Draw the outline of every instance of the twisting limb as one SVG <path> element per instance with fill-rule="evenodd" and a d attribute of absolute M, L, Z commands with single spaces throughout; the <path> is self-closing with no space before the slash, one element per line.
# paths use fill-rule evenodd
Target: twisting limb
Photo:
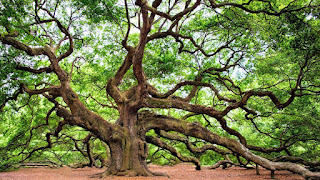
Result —
<path fill-rule="evenodd" d="M 40 9 L 46 12 L 56 23 L 61 32 L 64 33 L 67 38 L 69 41 L 69 48 L 66 52 L 62 54 L 57 58 L 58 60 L 59 61 L 71 55 L 73 51 L 73 38 L 66 27 L 64 27 L 61 23 L 49 10 L 44 8 L 41 6 L 39 6 L 39 10 Z M 57 46 L 53 48 L 55 52 L 60 46 L 62 41 L 66 39 L 66 38 L 63 38 Z"/>
<path fill-rule="evenodd" d="M 87 154 L 89 161 L 89 165 L 90 167 L 94 166 L 94 157 L 92 155 L 91 148 L 90 139 L 95 136 L 91 133 L 89 133 L 85 138 L 83 141 L 84 144 L 86 144 Z"/>
<path fill-rule="evenodd" d="M 180 18 L 186 14 L 187 14 L 192 11 L 197 7 L 199 6 L 201 1 L 199 0 L 197 0 L 194 5 L 188 8 L 186 8 L 182 11 L 173 16 L 172 16 L 167 13 L 166 13 L 159 11 L 155 8 L 147 5 L 147 10 L 151 12 L 152 13 L 165 18 L 170 20 L 173 21 Z"/>
<path fill-rule="evenodd" d="M 199 85 L 203 85 L 210 86 L 210 84 L 203 84 L 200 82 L 188 82 L 188 81 L 180 83 L 174 88 L 170 91 L 169 91 L 161 97 L 157 92 L 150 89 L 149 92 L 152 96 L 158 98 L 147 98 L 147 107 L 151 107 L 156 108 L 156 107 L 167 108 L 176 108 L 185 110 L 190 112 L 202 114 L 206 114 L 217 119 L 221 125 L 221 127 L 229 133 L 229 134 L 237 136 L 242 143 L 246 146 L 246 139 L 238 132 L 232 129 L 227 126 L 226 121 L 223 117 L 227 115 L 231 111 L 240 107 L 244 107 L 251 96 L 269 96 L 274 104 L 279 109 L 283 108 L 289 105 L 293 100 L 296 95 L 294 91 L 297 91 L 297 87 L 301 84 L 301 81 L 303 74 L 302 72 L 307 63 L 308 59 L 307 57 L 305 63 L 301 68 L 300 73 L 297 79 L 297 83 L 295 87 L 291 92 L 291 96 L 285 103 L 281 103 L 274 94 L 270 91 L 253 91 L 253 90 L 245 92 L 242 97 L 240 101 L 232 100 L 228 102 L 233 102 L 223 110 L 222 111 L 218 111 L 213 108 L 209 108 L 204 106 L 196 105 L 184 102 L 179 99 L 157 99 L 160 98 L 166 98 L 173 93 L 183 85 L 188 84 Z M 249 148 L 261 151 L 272 151 L 272 152 L 285 150 L 289 146 L 282 146 L 276 149 L 272 148 L 273 149 L 265 149 L 252 146 Z M 221 98 L 218 99 L 227 101 L 229 100 Z M 233 83 L 232 86 L 237 87 Z M 213 91 L 216 91 L 212 86 Z"/>

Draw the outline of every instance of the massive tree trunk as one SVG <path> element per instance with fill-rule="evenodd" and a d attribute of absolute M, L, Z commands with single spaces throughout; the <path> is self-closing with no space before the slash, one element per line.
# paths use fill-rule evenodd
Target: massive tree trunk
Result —
<path fill-rule="evenodd" d="M 120 117 L 118 121 L 118 125 L 122 126 L 123 134 L 120 139 L 113 140 L 107 141 L 110 148 L 110 153 L 111 157 L 110 161 L 111 163 L 106 171 L 98 175 L 100 177 L 104 177 L 108 175 L 131 176 L 151 176 L 156 175 L 148 170 L 146 163 L 146 158 L 148 154 L 148 146 L 145 140 L 145 134 L 139 134 L 137 122 L 137 112 L 130 110 L 125 106 L 120 109 Z"/>
<path fill-rule="evenodd" d="M 137 137 L 125 138 L 124 138 L 122 142 L 115 142 L 109 143 L 111 156 L 111 163 L 107 171 L 103 173 L 102 172 L 102 176 L 109 175 L 109 174 L 113 175 L 140 176 L 150 176 L 153 174 L 147 169 L 146 164 L 146 160 L 145 162 L 147 148 L 146 144 L 139 138 L 136 136 Z"/>
<path fill-rule="evenodd" d="M 129 110 L 120 108 L 121 110 L 120 117 L 119 121 L 125 130 L 125 134 L 121 140 L 117 142 L 110 142 L 109 144 L 111 152 L 111 163 L 109 168 L 105 174 L 123 175 L 134 176 L 146 176 L 151 174 L 147 169 L 145 159 L 147 155 L 148 151 L 147 145 L 140 135 L 138 133 L 136 124 L 137 120 L 137 113 Z"/>
<path fill-rule="evenodd" d="M 225 54 L 233 54 L 225 63 L 218 66 L 213 66 L 199 71 L 194 81 L 186 81 L 177 83 L 174 88 L 164 93 L 160 93 L 150 84 L 143 70 L 143 64 L 145 49 L 148 42 L 170 36 L 180 45 L 179 52 L 185 52 L 195 55 L 196 52 L 200 52 L 206 57 L 213 57 L 223 50 L 231 49 L 232 42 L 239 37 L 231 37 L 224 43 L 218 42 L 221 46 L 209 54 L 193 37 L 179 32 L 182 26 L 183 17 L 187 16 L 201 4 L 200 0 L 190 4 L 190 0 L 186 2 L 185 9 L 173 16 L 171 12 L 165 13 L 156 8 L 163 2 L 158 0 L 154 1 L 151 6 L 144 0 L 136 0 L 135 4 L 139 7 L 139 26 L 140 34 L 138 43 L 133 47 L 127 44 L 131 26 L 127 2 L 125 0 L 128 22 L 128 31 L 122 43 L 123 47 L 128 51 L 123 63 L 113 77 L 109 79 L 106 88 L 107 95 L 112 97 L 111 102 L 117 105 L 113 107 L 119 111 L 119 120 L 114 124 L 110 123 L 102 117 L 88 109 L 80 100 L 77 93 L 70 86 L 73 64 L 70 73 L 66 73 L 59 63 L 73 52 L 73 37 L 69 32 L 68 27 L 64 27 L 60 21 L 48 10 L 44 9 L 36 3 L 36 9 L 42 9 L 50 16 L 49 20 L 43 22 L 36 18 L 37 23 L 55 22 L 65 37 L 56 45 L 52 43 L 39 47 L 32 47 L 17 40 L 19 35 L 18 31 L 0 36 L 0 41 L 4 44 L 10 45 L 17 49 L 21 50 L 31 56 L 45 55 L 51 61 L 49 66 L 38 70 L 28 67 L 23 67 L 18 64 L 17 69 L 37 74 L 46 72 L 53 73 L 58 77 L 60 84 L 56 85 L 48 85 L 41 89 L 30 89 L 25 85 L 21 85 L 19 93 L 25 92 L 31 95 L 42 95 L 55 105 L 49 112 L 48 116 L 56 109 L 56 115 L 63 118 L 55 132 L 47 134 L 48 144 L 45 148 L 49 148 L 52 144 L 50 140 L 51 135 L 57 136 L 65 124 L 76 125 L 84 128 L 109 145 L 111 158 L 109 168 L 98 176 L 103 177 L 107 175 L 148 176 L 158 175 L 149 171 L 146 165 L 146 158 L 148 154 L 148 143 L 152 143 L 169 151 L 183 161 L 194 162 L 200 170 L 200 162 L 194 157 L 184 157 L 174 148 L 157 137 L 150 136 L 146 137 L 146 133 L 153 128 L 159 135 L 172 136 L 165 131 L 174 131 L 189 136 L 201 139 L 212 146 L 207 146 L 208 148 L 222 154 L 232 152 L 246 159 L 262 166 L 272 171 L 279 170 L 288 170 L 300 174 L 305 177 L 319 179 L 320 173 L 311 172 L 298 164 L 273 162 L 265 158 L 253 154 L 250 150 L 255 150 L 263 152 L 275 152 L 284 150 L 286 147 L 268 150 L 247 144 L 245 137 L 228 126 L 225 118 L 233 109 L 241 109 L 247 113 L 246 118 L 250 119 L 249 115 L 254 116 L 258 113 L 245 106 L 251 97 L 269 97 L 277 109 L 283 109 L 293 102 L 296 97 L 302 96 L 300 87 L 306 70 L 311 63 L 307 62 L 312 58 L 305 58 L 305 64 L 301 66 L 295 87 L 290 90 L 290 96 L 286 102 L 282 103 L 271 91 L 242 90 L 230 79 L 221 75 L 231 68 L 239 66 L 242 55 L 238 58 L 233 57 L 235 49 Z M 156 115 L 152 113 L 137 113 L 142 108 L 180 109 L 187 112 L 209 116 L 215 119 L 227 133 L 238 138 L 238 140 L 222 137 L 196 122 L 192 123 L 178 119 L 161 115 Z M 199 87 L 208 87 L 225 107 L 207 106 L 189 102 L 195 96 Z M 261 10 L 251 10 L 246 7 L 253 1 L 244 4 L 228 3 L 217 4 L 213 1 L 209 1 L 208 7 L 213 8 L 233 6 L 241 9 L 249 13 L 263 13 L 271 15 L 280 15 L 283 11 L 277 12 Z M 137 85 L 126 90 L 118 87 L 130 69 L 132 69 Z M 222 91 L 230 91 L 232 95 L 222 95 L 214 83 L 202 82 L 202 78 L 208 74 L 212 75 L 216 80 L 221 82 Z M 150 31 L 153 25 L 157 16 L 171 22 L 163 27 L 167 28 Z M 174 93 L 184 86 L 193 86 L 186 98 L 178 97 Z M 61 44 L 65 39 L 69 39 L 69 50 L 57 56 Z M 192 51 L 184 48 L 188 40 L 192 47 Z M 188 145 L 187 140 L 181 137 L 174 137 Z M 217 145 L 227 148 L 229 150 L 220 150 L 213 146 Z M 62 96 L 63 101 L 55 99 Z M 187 149 L 192 149 L 190 144 Z"/>

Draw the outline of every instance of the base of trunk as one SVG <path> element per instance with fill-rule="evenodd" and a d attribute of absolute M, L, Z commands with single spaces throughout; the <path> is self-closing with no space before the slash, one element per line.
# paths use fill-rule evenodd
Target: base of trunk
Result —
<path fill-rule="evenodd" d="M 110 171 L 109 169 L 104 172 L 97 174 L 96 174 L 91 177 L 96 178 L 104 178 L 108 176 L 124 176 L 128 177 L 143 176 L 150 176 L 148 177 L 157 176 L 164 176 L 169 178 L 169 176 L 167 174 L 158 172 L 151 172 L 148 168 L 137 170 L 132 170 L 118 171 L 116 172 L 112 170 L 114 168 L 110 168 Z"/>

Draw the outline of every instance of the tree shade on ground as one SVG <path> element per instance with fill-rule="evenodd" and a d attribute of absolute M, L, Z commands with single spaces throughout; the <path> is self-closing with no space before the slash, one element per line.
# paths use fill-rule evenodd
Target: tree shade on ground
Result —
<path fill-rule="evenodd" d="M 198 171 L 202 164 L 222 163 L 225 168 L 230 164 L 248 168 L 259 165 L 271 171 L 288 170 L 309 178 L 319 179 L 319 133 L 320 62 L 319 57 L 319 1 L 288 1 L 280 0 L 216 1 L 212 0 L 162 1 L 112 1 L 102 0 L 93 2 L 84 0 L 51 1 L 41 0 L 1 0 L 0 9 L 1 71 L 0 75 L 1 125 L 1 169 L 5 170 L 25 162 L 43 162 L 57 165 L 68 164 L 76 167 L 89 166 L 108 166 L 108 170 L 96 176 L 103 177 L 110 175 L 143 176 L 164 175 L 152 172 L 146 167 L 147 162 L 163 163 L 193 162 Z M 74 166 L 75 161 L 82 163 Z"/>

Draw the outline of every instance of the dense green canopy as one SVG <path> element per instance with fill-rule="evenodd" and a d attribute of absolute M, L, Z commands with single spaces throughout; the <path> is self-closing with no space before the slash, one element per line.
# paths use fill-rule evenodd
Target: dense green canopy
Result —
<path fill-rule="evenodd" d="M 68 165 L 73 167 L 94 166 L 109 166 L 108 170 L 101 175 L 156 175 L 147 169 L 145 163 L 169 164 L 181 162 L 193 162 L 199 170 L 201 165 L 212 165 L 220 160 L 247 168 L 258 164 L 272 171 L 285 169 L 309 177 L 319 178 L 320 160 L 320 38 L 319 34 L 320 20 L 320 0 L 206 0 L 156 0 L 152 2 L 144 0 L 129 1 L 105 0 L 94 1 L 84 0 L 0 0 L 0 171 L 16 168 L 27 162 L 49 163 L 55 166 Z"/>

